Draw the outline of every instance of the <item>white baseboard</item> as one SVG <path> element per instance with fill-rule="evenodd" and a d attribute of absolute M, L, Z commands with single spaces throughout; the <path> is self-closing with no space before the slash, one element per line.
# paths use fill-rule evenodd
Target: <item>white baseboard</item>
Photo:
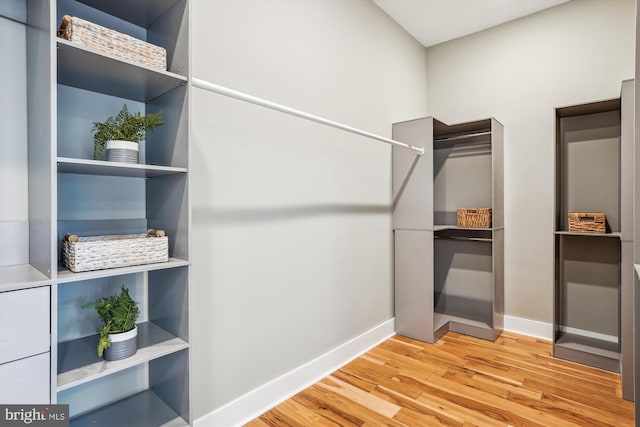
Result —
<path fill-rule="evenodd" d="M 229 427 L 240 426 L 249 422 L 283 401 L 289 398 L 325 377 L 395 334 L 395 319 L 390 319 L 311 361 L 257 388 L 194 421 L 194 427 Z"/>
<path fill-rule="evenodd" d="M 504 330 L 551 341 L 553 338 L 553 324 L 524 318 L 505 315 L 504 318 Z"/>
<path fill-rule="evenodd" d="M 525 335 L 552 341 L 553 339 L 553 325 L 549 323 L 522 318 L 504 315 L 504 330 Z M 564 332 L 611 342 L 618 343 L 618 337 L 601 333 L 569 327 L 561 326 L 559 329 Z"/>

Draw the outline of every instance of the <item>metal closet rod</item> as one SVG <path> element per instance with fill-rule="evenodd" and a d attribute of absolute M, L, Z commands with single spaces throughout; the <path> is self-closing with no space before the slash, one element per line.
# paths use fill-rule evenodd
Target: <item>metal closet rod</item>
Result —
<path fill-rule="evenodd" d="M 192 78 L 191 81 L 193 86 L 212 92 L 237 99 L 307 120 L 379 141 L 411 150 L 420 155 L 424 154 L 425 149 L 384 137 L 356 128 L 349 126 L 308 113 L 280 104 L 235 90 L 196 78 Z"/>

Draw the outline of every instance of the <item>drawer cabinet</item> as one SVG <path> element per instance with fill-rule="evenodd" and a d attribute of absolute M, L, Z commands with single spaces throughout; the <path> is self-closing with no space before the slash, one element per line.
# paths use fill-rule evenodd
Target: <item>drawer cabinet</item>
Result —
<path fill-rule="evenodd" d="M 48 404 L 50 401 L 50 353 L 46 352 L 38 355 L 29 357 L 0 365 L 0 403 L 5 404 Z"/>
<path fill-rule="evenodd" d="M 45 404 L 50 402 L 50 287 L 44 286 L 28 289 L 0 292 L 0 403 L 5 404 L 19 403 L 24 404 Z"/>
<path fill-rule="evenodd" d="M 0 293 L 0 364 L 50 351 L 50 286 L 33 288 Z"/>

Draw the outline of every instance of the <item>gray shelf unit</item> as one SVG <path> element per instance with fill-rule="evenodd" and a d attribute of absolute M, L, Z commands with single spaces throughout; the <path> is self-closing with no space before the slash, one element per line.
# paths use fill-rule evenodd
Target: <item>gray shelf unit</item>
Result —
<path fill-rule="evenodd" d="M 633 219 L 634 231 L 633 260 L 635 273 L 632 286 L 630 293 L 625 293 L 624 297 L 632 302 L 633 306 L 632 310 L 633 316 L 632 326 L 633 344 L 631 351 L 633 375 L 632 376 L 633 387 L 631 392 L 635 399 L 635 413 L 640 414 L 640 369 L 640 358 L 636 356 L 640 354 L 640 132 L 632 133 L 633 143 L 633 155 L 634 163 L 633 180 L 634 184 L 633 197 Z M 640 26 L 636 26 L 635 69 L 635 74 L 640 77 Z M 636 105 L 640 105 L 640 78 L 634 81 L 634 89 L 633 100 Z M 640 129 L 640 114 L 634 114 L 632 120 L 634 129 Z M 636 2 L 636 23 L 640 18 L 640 3 Z M 623 383 L 623 389 L 627 388 Z"/>
<path fill-rule="evenodd" d="M 37 283 L 48 279 L 51 286 L 51 354 L 50 403 L 70 403 L 71 425 L 93 423 L 128 425 L 191 425 L 189 315 L 190 280 L 189 243 L 190 220 L 189 183 L 189 0 L 104 1 L 98 0 L 27 0 L 23 3 L 27 37 L 28 105 L 30 265 L 16 273 Z M 82 273 L 71 273 L 61 265 L 61 236 L 67 232 L 83 235 L 142 233 L 148 228 L 164 229 L 169 237 L 170 262 Z M 82 310 L 82 304 L 103 295 L 114 293 L 124 283 L 141 304 L 139 353 L 120 363 L 99 361 L 95 354 L 95 331 L 99 321 L 91 310 Z M 164 47 L 167 51 L 167 71 L 157 70 L 130 62 L 57 38 L 57 26 L 65 14 L 79 17 Z M 162 110 L 165 125 L 148 134 L 145 142 L 140 144 L 141 165 L 134 165 L 93 160 L 92 123 L 116 114 L 124 103 L 133 111 L 150 113 Z M 7 286 L 16 287 L 13 278 Z"/>
<path fill-rule="evenodd" d="M 633 151 L 633 81 L 624 81 L 619 98 L 556 109 L 556 152 L 555 253 L 554 329 L 553 354 L 557 357 L 620 373 L 623 385 L 623 398 L 633 401 L 633 343 L 632 339 L 633 309 L 632 305 L 633 269 Z M 604 212 L 607 219 L 607 233 L 577 233 L 568 231 L 568 216 L 569 212 Z"/>
<path fill-rule="evenodd" d="M 428 342 L 433 343 L 448 331 L 452 331 L 494 341 L 503 329 L 504 291 L 503 155 L 503 127 L 496 119 L 489 119 L 454 125 L 448 125 L 431 117 L 393 124 L 393 139 L 425 148 L 425 154 L 420 157 L 401 149 L 393 148 L 393 212 L 395 283 L 395 316 L 397 333 Z M 491 228 L 461 228 L 456 225 L 457 208 L 474 208 L 491 207 L 493 215 Z"/>

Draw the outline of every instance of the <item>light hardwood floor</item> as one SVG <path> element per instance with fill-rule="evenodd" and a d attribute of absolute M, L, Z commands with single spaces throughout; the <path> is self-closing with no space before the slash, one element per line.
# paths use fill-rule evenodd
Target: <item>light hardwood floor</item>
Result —
<path fill-rule="evenodd" d="M 400 336 L 394 336 L 319 382 L 267 412 L 246 426 L 252 427 L 279 426 L 432 426 L 436 425 L 467 426 L 632 426 L 634 422 L 633 403 L 621 399 L 620 375 L 551 357 L 551 343 L 542 340 L 505 332 L 494 343 L 454 333 L 450 333 L 433 345 Z"/>

